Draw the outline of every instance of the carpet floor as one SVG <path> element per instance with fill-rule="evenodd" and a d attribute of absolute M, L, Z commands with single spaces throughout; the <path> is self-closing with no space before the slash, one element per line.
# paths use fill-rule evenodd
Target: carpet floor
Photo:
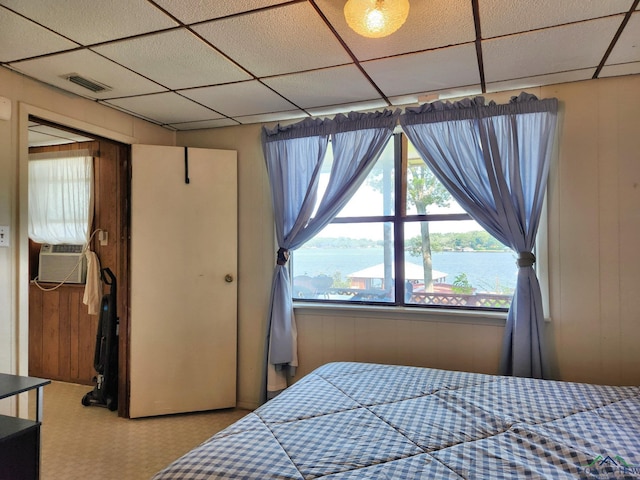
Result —
<path fill-rule="evenodd" d="M 117 413 L 97 406 L 85 407 L 81 405 L 82 396 L 91 390 L 91 386 L 54 382 L 44 387 L 44 410 L 41 431 L 41 480 L 69 480 L 95 478 L 102 480 L 146 480 L 177 458 L 248 413 L 246 410 L 232 409 L 208 412 L 137 419 L 126 419 L 117 417 Z M 29 404 L 35 404 L 35 393 L 29 392 L 34 395 Z M 35 418 L 35 405 L 32 412 Z"/>

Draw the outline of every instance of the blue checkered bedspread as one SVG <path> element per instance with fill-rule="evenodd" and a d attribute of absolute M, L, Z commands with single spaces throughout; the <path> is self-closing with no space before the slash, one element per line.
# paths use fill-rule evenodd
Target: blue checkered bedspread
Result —
<path fill-rule="evenodd" d="M 300 380 L 276 397 L 177 460 L 154 476 L 152 480 L 257 479 L 321 479 L 328 480 L 375 479 L 536 479 L 617 478 L 640 479 L 640 387 L 616 387 L 488 375 L 413 367 L 341 362 L 324 365 Z"/>

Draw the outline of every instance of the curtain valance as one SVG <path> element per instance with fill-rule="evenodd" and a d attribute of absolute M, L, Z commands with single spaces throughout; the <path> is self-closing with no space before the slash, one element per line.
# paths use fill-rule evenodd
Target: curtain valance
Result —
<path fill-rule="evenodd" d="M 484 97 L 469 98 L 454 102 L 440 101 L 424 104 L 418 107 L 407 107 L 401 121 L 402 125 L 409 125 L 484 118 L 497 116 L 557 111 L 558 100 L 554 98 L 540 100 L 533 94 L 523 92 L 519 95 L 511 97 L 510 102 L 506 104 L 496 104 L 493 100 L 486 103 Z"/>
<path fill-rule="evenodd" d="M 346 114 L 338 114 L 333 118 L 320 119 L 316 118 L 307 118 L 301 121 L 287 125 L 278 124 L 272 128 L 262 127 L 262 141 L 267 142 L 299 138 L 330 135 L 335 133 L 376 128 L 393 128 L 397 125 L 399 117 L 403 125 L 431 123 L 492 117 L 496 116 L 558 111 L 558 99 L 552 98 L 539 100 L 535 95 L 522 91 L 518 96 L 512 96 L 508 104 L 498 104 L 492 100 L 488 102 L 481 96 L 463 99 L 455 102 L 445 101 L 437 101 L 414 107 L 406 107 L 403 112 L 399 109 L 364 113 L 360 112 L 350 112 Z"/>
<path fill-rule="evenodd" d="M 356 112 L 351 112 L 347 114 L 338 114 L 332 119 L 318 119 L 308 118 L 296 123 L 284 126 L 279 124 L 272 128 L 263 127 L 262 132 L 262 139 L 263 143 L 267 143 L 275 141 L 318 136 L 324 136 L 344 132 L 372 129 L 386 128 L 393 129 L 396 125 L 401 112 L 398 108 L 396 111 L 386 110 L 375 112 L 366 113 Z"/>

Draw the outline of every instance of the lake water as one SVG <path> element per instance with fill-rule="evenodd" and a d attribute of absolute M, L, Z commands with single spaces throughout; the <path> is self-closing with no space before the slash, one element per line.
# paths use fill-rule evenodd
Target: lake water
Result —
<path fill-rule="evenodd" d="M 480 292 L 493 292 L 504 293 L 506 289 L 515 289 L 517 274 L 516 258 L 514 253 L 510 252 L 433 252 L 433 269 L 446 274 L 445 283 L 452 283 L 457 275 L 465 273 L 470 284 Z M 349 274 L 383 263 L 384 259 L 382 248 L 350 248 L 340 249 L 304 248 L 295 252 L 293 256 L 293 276 L 303 275 L 314 276 L 322 274 L 333 277 L 336 272 L 340 272 L 341 278 L 346 279 Z M 421 259 L 416 257 L 407 257 L 408 262 L 421 266 Z"/>

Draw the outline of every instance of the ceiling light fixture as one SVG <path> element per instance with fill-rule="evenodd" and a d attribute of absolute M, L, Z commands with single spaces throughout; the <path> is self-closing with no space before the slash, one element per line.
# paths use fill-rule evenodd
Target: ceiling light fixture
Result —
<path fill-rule="evenodd" d="M 378 38 L 387 36 L 398 30 L 404 23 L 408 16 L 410 4 L 408 0 L 348 0 L 344 7 L 344 12 L 345 18 L 348 24 L 356 33 L 369 38 Z"/>

